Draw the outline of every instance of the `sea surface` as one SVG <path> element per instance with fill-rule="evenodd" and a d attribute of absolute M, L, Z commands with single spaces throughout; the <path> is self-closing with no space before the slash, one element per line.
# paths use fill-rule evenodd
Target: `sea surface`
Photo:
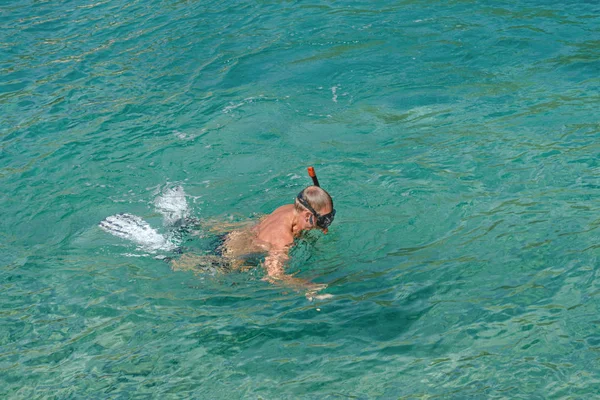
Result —
<path fill-rule="evenodd" d="M 600 393 L 600 4 L 597 0 L 383 1 L 2 0 L 0 8 L 0 398 L 15 399 L 592 399 Z M 323 187 L 332 194 L 338 214 L 327 236 L 314 231 L 296 244 L 287 272 L 328 287 L 320 293 L 334 297 L 309 300 L 301 289 L 267 283 L 261 267 L 235 273 L 174 271 L 166 260 L 187 253 L 210 251 L 211 234 L 206 230 L 182 233 L 176 228 L 179 216 L 216 224 L 256 219 L 291 201 L 310 181 L 305 168 L 313 164 Z M 100 222 L 123 213 L 139 224 L 118 236 L 101 229 Z"/>

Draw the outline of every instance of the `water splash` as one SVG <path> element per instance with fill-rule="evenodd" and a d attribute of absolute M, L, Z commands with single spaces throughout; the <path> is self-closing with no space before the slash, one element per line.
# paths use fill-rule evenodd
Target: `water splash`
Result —
<path fill-rule="evenodd" d="M 110 216 L 99 223 L 99 227 L 105 231 L 115 236 L 132 241 L 145 250 L 153 252 L 160 250 L 167 251 L 175 250 L 176 244 L 170 241 L 164 236 L 154 229 L 140 217 L 130 214 L 124 213 Z"/>
<path fill-rule="evenodd" d="M 154 204 L 157 211 L 163 215 L 163 222 L 165 226 L 171 226 L 175 225 L 180 221 L 184 221 L 190 214 L 189 208 L 188 206 L 184 189 L 180 186 L 169 188 L 167 188 L 164 193 L 156 198 Z"/>

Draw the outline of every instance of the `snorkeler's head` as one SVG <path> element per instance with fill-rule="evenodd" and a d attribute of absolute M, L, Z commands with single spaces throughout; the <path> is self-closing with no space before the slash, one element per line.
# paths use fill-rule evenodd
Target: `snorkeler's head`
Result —
<path fill-rule="evenodd" d="M 300 192 L 297 197 L 295 203 L 295 207 L 296 211 L 301 212 L 307 209 L 316 219 L 316 226 L 325 231 L 333 221 L 335 216 L 335 210 L 333 207 L 333 202 L 331 196 L 323 189 L 317 186 L 309 186 Z"/>

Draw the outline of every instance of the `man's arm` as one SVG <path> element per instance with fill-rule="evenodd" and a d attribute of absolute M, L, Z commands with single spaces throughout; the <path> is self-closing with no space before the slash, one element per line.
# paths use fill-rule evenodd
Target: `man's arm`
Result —
<path fill-rule="evenodd" d="M 280 282 L 286 285 L 292 286 L 300 289 L 307 290 L 306 296 L 310 299 L 312 299 L 317 291 L 327 288 L 327 285 L 313 283 L 305 279 L 293 277 L 293 275 L 285 274 L 284 268 L 285 264 L 289 259 L 289 250 L 290 246 L 272 248 L 266 258 L 264 264 L 268 275 L 269 276 L 265 279 L 272 283 L 276 283 Z"/>
<path fill-rule="evenodd" d="M 283 246 L 285 247 L 272 248 L 265 259 L 265 266 L 267 273 L 270 278 L 277 279 L 281 279 L 285 276 L 284 269 L 284 265 L 289 259 L 289 246 Z"/>

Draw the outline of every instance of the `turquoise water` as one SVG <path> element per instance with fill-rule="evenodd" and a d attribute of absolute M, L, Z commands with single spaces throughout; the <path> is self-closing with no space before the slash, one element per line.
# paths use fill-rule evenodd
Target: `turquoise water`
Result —
<path fill-rule="evenodd" d="M 599 392 L 600 194 L 600 7 L 597 1 L 348 1 L 344 2 L 252 1 L 7 1 L 0 7 L 0 288 L 0 398 L 287 398 L 423 398 L 590 399 Z M 140 216 L 161 234 L 168 234 L 154 202 L 174 187 L 183 189 L 192 217 L 229 221 L 256 217 L 290 201 L 310 181 L 304 172 L 307 165 L 315 165 L 321 182 L 333 195 L 338 215 L 328 235 L 312 234 L 298 244 L 288 271 L 327 286 L 331 299 L 308 301 L 302 292 L 266 283 L 261 269 L 225 275 L 174 272 L 152 252 L 100 230 L 98 222 L 121 211 Z M 202 239 L 183 238 L 186 249 L 203 247 Z"/>

